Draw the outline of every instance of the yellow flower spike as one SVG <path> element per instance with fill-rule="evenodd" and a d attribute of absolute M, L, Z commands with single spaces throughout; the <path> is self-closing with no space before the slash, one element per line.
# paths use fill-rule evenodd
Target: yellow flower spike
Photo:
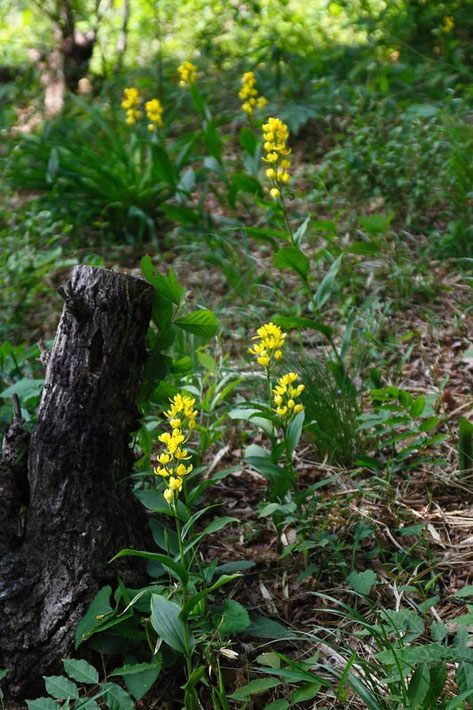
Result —
<path fill-rule="evenodd" d="M 267 100 L 263 97 L 258 97 L 258 91 L 256 87 L 256 78 L 253 72 L 249 71 L 244 74 L 241 79 L 242 87 L 238 93 L 239 98 L 243 101 L 242 110 L 249 115 L 252 115 L 256 109 L 264 107 L 267 103 Z"/>
<path fill-rule="evenodd" d="M 274 411 L 281 417 L 285 417 L 289 420 L 304 409 L 303 405 L 295 401 L 304 389 L 304 385 L 298 385 L 294 387 L 292 385 L 297 381 L 298 377 L 297 373 L 290 372 L 283 375 L 278 379 L 277 384 L 273 389 L 273 393 Z"/>
<path fill-rule="evenodd" d="M 257 362 L 264 367 L 268 367 L 273 359 L 277 362 L 282 358 L 283 354 L 282 349 L 284 346 L 286 335 L 278 326 L 271 322 L 257 329 L 257 334 L 252 338 L 261 341 L 248 350 L 255 357 Z"/>
<path fill-rule="evenodd" d="M 287 157 L 291 152 L 287 145 L 289 137 L 289 132 L 287 127 L 280 119 L 271 117 L 263 126 L 264 150 L 263 162 L 270 163 L 272 167 L 266 171 L 266 175 L 272 184 L 269 188 L 270 195 L 273 199 L 277 199 L 281 193 L 281 186 L 287 184 L 291 178 L 288 169 L 291 164 Z"/>
<path fill-rule="evenodd" d="M 190 85 L 196 83 L 197 68 L 194 64 L 189 61 L 184 61 L 178 68 L 178 73 L 180 78 L 179 85 L 182 88 L 186 88 Z"/>

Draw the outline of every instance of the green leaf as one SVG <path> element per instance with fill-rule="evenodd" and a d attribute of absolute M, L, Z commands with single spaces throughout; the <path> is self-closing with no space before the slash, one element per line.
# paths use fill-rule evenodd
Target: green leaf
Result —
<path fill-rule="evenodd" d="M 217 160 L 218 164 L 222 162 L 222 142 L 219 134 L 213 122 L 209 120 L 210 121 L 206 121 L 205 132 L 204 136 L 205 138 L 206 145 L 210 155 Z"/>
<path fill-rule="evenodd" d="M 430 677 L 429 668 L 426 663 L 421 663 L 416 669 L 412 675 L 407 692 L 411 707 L 415 708 L 422 704 L 428 692 L 430 684 Z"/>
<path fill-rule="evenodd" d="M 174 560 L 166 555 L 161 554 L 135 550 L 126 548 L 122 550 L 109 561 L 112 562 L 117 559 L 126 556 L 133 556 L 155 561 L 174 572 L 177 577 L 185 584 L 188 580 L 188 573 L 183 567 Z"/>
<path fill-rule="evenodd" d="M 204 309 L 202 310 L 195 311 L 174 321 L 174 324 L 187 331 L 205 339 L 209 339 L 216 335 L 219 329 L 219 322 L 212 311 Z"/>
<path fill-rule="evenodd" d="M 214 358 L 209 354 L 200 350 L 196 354 L 199 362 L 202 367 L 209 372 L 213 374 L 218 374 L 219 369 L 218 364 Z"/>
<path fill-rule="evenodd" d="M 280 655 L 274 652 L 266 652 L 261 654 L 256 658 L 256 662 L 264 666 L 274 669 L 279 669 L 281 665 L 281 660 Z"/>
<path fill-rule="evenodd" d="M 304 410 L 301 410 L 291 421 L 287 429 L 286 439 L 288 451 L 288 456 L 291 457 L 300 439 L 305 416 Z"/>
<path fill-rule="evenodd" d="M 158 677 L 161 669 L 157 662 L 150 662 L 148 663 L 140 663 L 126 664 L 110 673 L 110 676 L 118 675 L 124 677 L 127 688 L 138 702 L 147 693 Z"/>
<path fill-rule="evenodd" d="M 271 702 L 267 705 L 265 707 L 263 710 L 287 710 L 290 706 L 289 701 L 288 701 L 284 699 L 278 699 Z"/>
<path fill-rule="evenodd" d="M 195 607 L 203 598 L 230 581 L 241 576 L 237 574 L 231 575 L 223 575 L 210 587 L 202 590 L 190 598 L 183 607 L 180 613 L 180 619 L 186 620 Z"/>
<path fill-rule="evenodd" d="M 186 646 L 186 639 L 184 630 L 187 626 L 180 616 L 182 610 L 181 606 L 160 595 L 152 594 L 151 599 L 151 623 L 154 629 L 157 633 L 171 648 L 184 655 L 187 653 Z M 190 651 L 193 645 L 193 639 L 190 630 L 187 628 L 187 637 Z"/>
<path fill-rule="evenodd" d="M 75 647 L 77 648 L 83 641 L 87 639 L 100 624 L 98 617 L 102 617 L 110 614 L 113 610 L 110 604 L 112 590 L 110 586 L 105 586 L 98 592 L 92 601 L 86 613 L 77 626 L 75 633 Z"/>
<path fill-rule="evenodd" d="M 163 204 L 161 207 L 162 211 L 172 220 L 180 224 L 183 224 L 189 226 L 199 226 L 202 220 L 201 214 L 195 210 L 188 207 L 167 204 Z"/>
<path fill-rule="evenodd" d="M 26 702 L 29 710 L 59 710 L 60 706 L 53 698 L 47 697 L 41 697 L 34 700 L 27 700 Z"/>
<path fill-rule="evenodd" d="M 7 676 L 10 671 L 10 669 L 0 669 L 0 680 L 1 680 Z"/>
<path fill-rule="evenodd" d="M 202 536 L 214 533 L 220 530 L 229 524 L 234 522 L 238 523 L 240 522 L 238 518 L 227 516 L 223 516 L 215 519 L 208 524 L 200 534 Z"/>
<path fill-rule="evenodd" d="M 413 418 L 416 418 L 422 415 L 424 411 L 426 403 L 426 400 L 424 396 L 420 396 L 413 402 L 410 409 L 410 413 Z"/>
<path fill-rule="evenodd" d="M 139 490 L 135 492 L 135 495 L 140 502 L 147 508 L 153 511 L 160 511 L 163 507 L 163 497 L 162 493 L 153 488 L 154 489 L 149 489 Z"/>
<path fill-rule="evenodd" d="M 333 333 L 333 329 L 321 322 L 313 320 L 309 318 L 292 316 L 282 316 L 278 315 L 273 318 L 274 323 L 282 328 L 287 330 L 295 328 L 307 328 L 315 330 L 321 333 L 330 339 Z"/>
<path fill-rule="evenodd" d="M 388 215 L 380 214 L 376 214 L 360 217 L 359 221 L 364 231 L 373 236 L 388 231 L 390 223 L 393 217 L 392 213 Z"/>
<path fill-rule="evenodd" d="M 294 703 L 299 703 L 304 702 L 310 700 L 316 696 L 319 691 L 321 687 L 321 683 L 316 682 L 305 684 L 296 690 L 291 694 L 291 701 Z"/>
<path fill-rule="evenodd" d="M 343 255 L 340 255 L 332 264 L 329 270 L 319 286 L 314 297 L 314 303 L 319 310 L 326 302 L 329 298 L 336 278 L 340 269 Z"/>
<path fill-rule="evenodd" d="M 281 269 L 290 268 L 296 273 L 306 282 L 310 267 L 310 261 L 298 247 L 294 246 L 289 246 L 283 248 L 276 253 L 273 260 L 274 266 Z"/>
<path fill-rule="evenodd" d="M 372 570 L 366 570 L 363 572 L 352 572 L 347 579 L 348 584 L 357 592 L 364 595 L 368 595 L 370 592 L 372 587 L 377 581 L 377 574 Z"/>
<path fill-rule="evenodd" d="M 71 699 L 79 699 L 79 691 L 77 685 L 67 678 L 63 676 L 43 676 L 45 683 L 45 688 L 49 695 L 56 699 L 66 700 Z"/>
<path fill-rule="evenodd" d="M 459 598 L 469 597 L 473 597 L 473 585 L 467 585 L 454 592 L 453 596 Z"/>
<path fill-rule="evenodd" d="M 44 384 L 44 379 L 40 379 L 22 378 L 1 392 L 0 397 L 5 398 L 10 398 L 13 394 L 17 395 L 21 402 L 27 402 L 32 399 L 39 397 L 42 391 Z"/>
<path fill-rule="evenodd" d="M 253 613 L 250 617 L 251 625 L 246 629 L 246 633 L 257 638 L 282 639 L 293 635 L 293 633 L 279 622 Z"/>
<path fill-rule="evenodd" d="M 252 130 L 245 126 L 241 130 L 239 136 L 239 140 L 241 147 L 249 153 L 249 155 L 253 156 L 255 155 L 258 143 L 255 135 Z"/>
<path fill-rule="evenodd" d="M 302 224 L 297 229 L 294 234 L 294 240 L 298 247 L 301 243 L 304 237 L 311 219 L 311 215 L 309 214 Z"/>
<path fill-rule="evenodd" d="M 255 178 L 244 173 L 233 173 L 231 191 L 235 196 L 240 191 L 248 194 L 264 196 L 263 190 L 259 181 Z"/>
<path fill-rule="evenodd" d="M 225 599 L 223 605 L 223 615 L 222 622 L 219 627 L 220 633 L 223 635 L 227 635 L 240 632 L 247 628 L 250 624 L 250 619 L 247 610 L 238 602 L 232 599 Z"/>
<path fill-rule="evenodd" d="M 246 685 L 240 688 L 228 697 L 232 699 L 243 702 L 249 700 L 252 695 L 258 694 L 281 685 L 281 681 L 276 678 L 267 677 L 251 681 Z"/>
<path fill-rule="evenodd" d="M 65 671 L 69 677 L 80 683 L 91 683 L 96 684 L 99 680 L 99 676 L 97 670 L 85 660 L 69 659 L 63 659 L 63 663 Z"/>
<path fill-rule="evenodd" d="M 135 704 L 126 691 L 118 685 L 114 683 L 107 683 L 102 685 L 102 688 L 105 692 L 104 699 L 110 710 L 134 710 Z"/>
<path fill-rule="evenodd" d="M 175 272 L 171 268 L 166 277 L 156 271 L 151 259 L 150 255 L 145 255 L 141 261 L 141 266 L 142 272 L 145 278 L 154 288 L 159 294 L 177 305 L 179 305 L 185 289 L 179 285 Z"/>

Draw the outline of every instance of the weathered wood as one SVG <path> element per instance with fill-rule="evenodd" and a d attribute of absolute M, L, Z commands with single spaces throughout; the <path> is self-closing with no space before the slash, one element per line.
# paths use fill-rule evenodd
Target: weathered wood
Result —
<path fill-rule="evenodd" d="M 57 671 L 58 660 L 71 653 L 75 627 L 93 596 L 102 584 L 115 581 L 118 572 L 129 582 L 143 574 L 142 568 L 125 561 L 108 565 L 110 558 L 123 547 L 143 547 L 149 544 L 146 517 L 131 491 L 128 477 L 132 470 L 133 458 L 130 448 L 130 434 L 138 428 L 139 417 L 136 402 L 146 350 L 146 334 L 151 312 L 152 292 L 146 281 L 113 271 L 78 265 L 62 291 L 65 304 L 47 366 L 45 385 L 29 447 L 26 486 L 24 464 L 3 458 L 0 468 L 4 489 L 10 491 L 9 503 L 0 508 L 0 527 L 4 532 L 7 519 L 9 525 L 0 545 L 0 667 L 13 669 L 6 691 L 14 696 L 33 697 L 41 688 L 41 675 Z M 13 517 L 24 515 L 27 524 L 14 523 Z"/>

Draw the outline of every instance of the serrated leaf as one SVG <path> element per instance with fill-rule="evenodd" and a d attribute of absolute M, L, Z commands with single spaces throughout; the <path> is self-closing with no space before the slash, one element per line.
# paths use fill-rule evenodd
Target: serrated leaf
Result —
<path fill-rule="evenodd" d="M 113 671 L 110 676 L 118 675 L 124 677 L 127 689 L 138 702 L 145 695 L 152 686 L 158 677 L 161 669 L 159 664 L 155 662 L 139 663 L 127 664 Z"/>
<path fill-rule="evenodd" d="M 283 248 L 276 253 L 273 260 L 274 266 L 277 268 L 284 269 L 289 268 L 299 275 L 304 280 L 306 280 L 310 269 L 310 261 L 302 251 L 297 246 L 289 246 Z"/>
<path fill-rule="evenodd" d="M 174 321 L 174 324 L 189 332 L 205 339 L 209 339 L 217 334 L 219 327 L 219 323 L 213 312 L 206 309 L 195 311 Z"/>
<path fill-rule="evenodd" d="M 251 681 L 246 685 L 240 688 L 228 697 L 232 699 L 240 701 L 245 701 L 251 698 L 252 695 L 258 694 L 281 685 L 281 681 L 276 678 L 266 677 L 268 678 L 262 678 Z"/>
<path fill-rule="evenodd" d="M 232 599 L 226 599 L 223 604 L 223 619 L 221 624 L 219 627 L 220 633 L 223 635 L 241 632 L 250 625 L 250 619 L 247 610 L 238 602 Z"/>
<path fill-rule="evenodd" d="M 79 693 L 77 685 L 64 676 L 43 676 L 45 683 L 45 688 L 51 697 L 62 700 L 75 699 L 79 699 Z"/>
<path fill-rule="evenodd" d="M 81 659 L 63 659 L 63 663 L 65 671 L 69 677 L 80 683 L 98 683 L 99 677 L 97 670 L 90 664 L 86 661 Z"/>
<path fill-rule="evenodd" d="M 41 697 L 34 700 L 27 700 L 26 702 L 29 710 L 58 710 L 60 706 L 55 700 L 49 697 Z"/>
<path fill-rule="evenodd" d="M 134 710 L 135 706 L 132 699 L 125 690 L 115 683 L 107 683 L 102 686 L 102 688 L 105 692 L 104 699 L 110 710 Z"/>
<path fill-rule="evenodd" d="M 368 595 L 370 592 L 373 585 L 376 584 L 377 578 L 377 574 L 372 570 L 366 570 L 362 572 L 352 572 L 347 579 L 348 584 L 357 592 L 364 595 Z"/>

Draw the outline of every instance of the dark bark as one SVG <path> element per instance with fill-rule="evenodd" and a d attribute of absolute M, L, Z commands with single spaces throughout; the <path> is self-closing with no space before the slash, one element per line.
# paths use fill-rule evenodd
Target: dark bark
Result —
<path fill-rule="evenodd" d="M 5 504 L 0 509 L 1 540 L 0 545 L 0 668 L 12 668 L 6 692 L 14 696 L 32 696 L 41 691 L 41 675 L 57 671 L 58 660 L 71 653 L 75 628 L 97 590 L 105 583 L 114 583 L 118 572 L 128 584 L 139 582 L 144 570 L 125 560 L 109 565 L 108 561 L 123 547 L 145 547 L 149 544 L 146 517 L 133 495 L 127 478 L 132 471 L 133 459 L 130 447 L 130 435 L 138 426 L 139 417 L 136 402 L 146 350 L 146 334 L 151 312 L 152 291 L 143 280 L 112 271 L 79 265 L 61 292 L 65 304 L 47 367 L 45 386 L 30 444 L 26 469 L 24 455 L 25 441 L 19 420 L 13 423 L 20 444 L 11 446 L 10 454 L 0 461 L 0 489 Z M 15 438 L 10 431 L 10 444 Z"/>

